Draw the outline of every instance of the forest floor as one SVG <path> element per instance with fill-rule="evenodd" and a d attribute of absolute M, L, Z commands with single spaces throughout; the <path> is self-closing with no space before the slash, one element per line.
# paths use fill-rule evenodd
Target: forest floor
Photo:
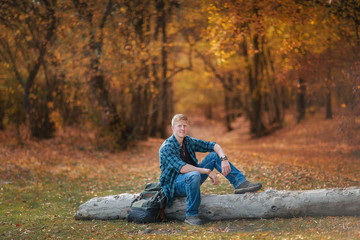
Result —
<path fill-rule="evenodd" d="M 36 141 L 27 137 L 26 131 L 20 132 L 21 142 L 14 131 L 0 131 L 0 239 L 186 239 L 190 238 L 203 239 L 360 239 L 360 217 L 307 217 L 288 219 L 270 219 L 223 221 L 208 222 L 201 227 L 191 226 L 179 221 L 143 225 L 139 225 L 122 220 L 112 221 L 74 221 L 73 216 L 80 204 L 94 197 L 118 194 L 126 192 L 137 193 L 143 189 L 146 183 L 157 181 L 160 174 L 158 155 L 158 151 L 163 139 L 154 138 L 136 143 L 126 151 L 114 152 L 99 148 L 99 140 L 92 131 L 78 128 L 67 128 L 58 132 L 55 138 L 41 141 Z M 190 134 L 194 137 L 216 142 L 220 144 L 231 161 L 252 181 L 259 181 L 264 185 L 263 189 L 296 190 L 327 188 L 360 187 L 360 119 L 336 117 L 332 120 L 325 120 L 319 115 L 313 116 L 297 124 L 290 114 L 284 127 L 273 134 L 259 139 L 252 138 L 248 133 L 248 123 L 241 117 L 233 123 L 234 131 L 227 132 L 222 123 L 192 116 Z M 202 185 L 202 194 L 228 194 L 233 192 L 232 187 L 227 183 L 225 178 L 219 175 L 220 185 L 214 187 L 209 179 Z M 197 158 L 201 160 L 205 155 L 200 153 Z"/>

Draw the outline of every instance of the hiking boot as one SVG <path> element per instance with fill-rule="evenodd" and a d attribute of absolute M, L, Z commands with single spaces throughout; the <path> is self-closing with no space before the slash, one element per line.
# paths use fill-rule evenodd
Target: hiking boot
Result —
<path fill-rule="evenodd" d="M 248 192 L 255 192 L 261 189 L 262 188 L 262 184 L 260 183 L 252 183 L 248 181 L 245 181 L 245 182 L 239 185 L 235 190 L 235 194 L 242 194 Z"/>
<path fill-rule="evenodd" d="M 192 225 L 196 225 L 198 226 L 203 224 L 202 220 L 197 216 L 186 216 L 186 218 L 184 222 L 189 224 Z"/>

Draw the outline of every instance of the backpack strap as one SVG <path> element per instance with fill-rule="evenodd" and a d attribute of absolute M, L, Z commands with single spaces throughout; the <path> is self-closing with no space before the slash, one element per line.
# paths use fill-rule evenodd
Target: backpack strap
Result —
<path fill-rule="evenodd" d="M 166 217 L 165 216 L 165 211 L 166 203 L 167 199 L 165 197 L 165 201 L 162 207 L 161 207 L 159 212 L 156 218 L 158 220 L 161 222 L 163 222 L 167 221 Z"/>

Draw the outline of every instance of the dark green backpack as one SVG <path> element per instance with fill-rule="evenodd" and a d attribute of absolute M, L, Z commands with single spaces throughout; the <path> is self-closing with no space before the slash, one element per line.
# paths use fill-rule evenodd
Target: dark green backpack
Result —
<path fill-rule="evenodd" d="M 147 223 L 165 221 L 164 211 L 166 204 L 166 197 L 162 188 L 161 187 L 160 183 L 149 183 L 136 199 L 131 203 L 130 209 L 128 215 L 128 222 L 134 221 L 136 223 Z"/>

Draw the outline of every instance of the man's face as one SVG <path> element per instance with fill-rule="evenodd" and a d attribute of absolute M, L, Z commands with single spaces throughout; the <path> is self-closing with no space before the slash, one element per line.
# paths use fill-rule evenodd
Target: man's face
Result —
<path fill-rule="evenodd" d="M 186 120 L 181 120 L 174 123 L 174 126 L 172 126 L 173 133 L 174 135 L 177 139 L 180 138 L 182 139 L 183 138 L 187 135 L 188 124 Z"/>

